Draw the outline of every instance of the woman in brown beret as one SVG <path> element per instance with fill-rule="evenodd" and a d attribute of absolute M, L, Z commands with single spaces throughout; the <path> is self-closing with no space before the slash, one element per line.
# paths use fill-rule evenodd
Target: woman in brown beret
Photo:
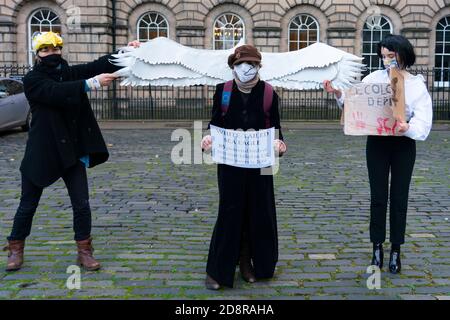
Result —
<path fill-rule="evenodd" d="M 253 283 L 257 279 L 272 278 L 278 258 L 278 241 L 273 179 L 273 175 L 263 175 L 260 169 L 241 168 L 223 164 L 218 164 L 219 211 L 217 220 L 211 240 L 206 271 L 207 273 L 205 284 L 207 289 L 218 290 L 222 286 L 233 287 L 236 265 L 239 264 L 241 276 L 247 282 Z M 270 85 L 260 80 L 259 73 L 261 66 L 261 55 L 255 47 L 250 45 L 244 45 L 237 48 L 228 60 L 228 64 L 233 71 L 234 80 L 217 85 L 214 97 L 211 125 L 234 130 L 241 129 L 245 131 L 251 129 L 258 130 L 274 127 L 279 133 L 279 139 L 275 140 L 275 151 L 282 155 L 286 150 L 281 131 L 278 107 L 278 96 Z M 202 146 L 203 151 L 210 151 L 212 144 L 211 135 L 203 137 Z"/>

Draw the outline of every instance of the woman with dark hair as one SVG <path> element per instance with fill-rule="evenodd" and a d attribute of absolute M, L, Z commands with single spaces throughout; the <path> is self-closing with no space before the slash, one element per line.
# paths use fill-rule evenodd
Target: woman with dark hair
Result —
<path fill-rule="evenodd" d="M 22 189 L 20 201 L 14 220 L 12 230 L 5 248 L 8 252 L 7 271 L 14 271 L 22 268 L 25 242 L 31 231 L 33 217 L 44 189 L 62 177 L 65 182 L 73 208 L 73 225 L 78 252 L 78 263 L 88 270 L 98 270 L 100 265 L 93 256 L 91 232 L 91 215 L 86 168 L 91 168 L 107 161 L 109 154 L 86 93 L 91 90 L 110 85 L 117 76 L 111 73 L 121 68 L 110 63 L 111 55 L 107 55 L 89 63 L 71 66 L 62 57 L 63 39 L 57 34 L 52 32 L 34 33 L 32 41 L 36 58 L 34 67 L 24 78 L 24 93 L 31 107 L 32 121 L 24 156 L 20 168 L 22 176 Z M 128 45 L 140 46 L 135 40 Z"/>
<path fill-rule="evenodd" d="M 263 175 L 260 169 L 243 168 L 220 164 L 217 168 L 219 195 L 219 213 L 211 240 L 206 271 L 207 273 L 205 284 L 207 289 L 218 290 L 222 285 L 233 287 L 236 265 L 239 264 L 241 275 L 246 282 L 254 283 L 257 279 L 272 278 L 278 258 L 278 242 L 273 179 L 273 175 Z M 244 45 L 235 49 L 235 53 L 229 56 L 228 65 L 233 70 L 234 80 L 218 85 L 215 93 L 210 124 L 227 129 L 258 130 L 272 127 L 281 130 L 278 108 L 278 97 L 272 87 L 259 79 L 259 70 L 261 66 L 261 53 L 252 45 Z M 281 132 L 279 131 L 279 139 L 275 140 L 275 149 L 280 155 L 287 151 Z M 213 144 L 209 134 L 202 139 L 202 150 L 209 151 Z"/>
<path fill-rule="evenodd" d="M 413 47 L 407 39 L 399 35 L 389 35 L 378 44 L 378 55 L 383 61 L 386 70 L 379 70 L 370 74 L 361 81 L 368 83 L 390 83 L 389 73 L 392 67 L 397 67 L 404 78 L 406 122 L 398 122 L 397 128 L 399 136 L 367 136 L 366 154 L 371 194 L 370 219 L 370 239 L 373 244 L 373 250 L 372 265 L 376 265 L 381 269 L 383 265 L 383 245 L 386 235 L 386 218 L 388 197 L 390 201 L 390 236 L 391 248 L 389 266 L 390 272 L 394 274 L 401 272 L 400 247 L 405 241 L 405 235 L 409 189 L 416 156 L 416 140 L 425 140 L 430 132 L 432 124 L 432 100 L 421 75 L 413 76 L 406 69 L 414 65 L 416 58 Z M 330 81 L 324 81 L 324 87 L 327 92 L 335 94 L 338 104 L 342 109 L 345 100 L 344 93 L 332 87 Z M 391 180 L 389 186 L 389 174 L 391 174 Z"/>

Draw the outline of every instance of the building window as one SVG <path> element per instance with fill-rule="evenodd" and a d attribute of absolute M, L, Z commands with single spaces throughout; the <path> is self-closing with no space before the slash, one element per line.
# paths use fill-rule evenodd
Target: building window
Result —
<path fill-rule="evenodd" d="M 444 84 L 445 82 L 448 87 L 450 80 L 450 15 L 440 20 L 436 28 L 436 37 L 435 60 L 435 66 L 436 70 L 435 81 L 440 84 Z"/>
<path fill-rule="evenodd" d="M 234 14 L 228 13 L 229 14 L 224 14 L 217 18 L 214 25 L 214 37 L 213 48 L 216 50 L 223 50 L 230 49 L 237 45 L 239 41 L 243 38 L 245 39 L 245 26 L 243 20 L 238 16 Z"/>
<path fill-rule="evenodd" d="M 138 33 L 137 37 L 139 41 L 144 42 L 153 39 L 157 37 L 169 37 L 169 25 L 167 19 L 162 15 L 156 12 L 150 12 L 143 15 L 139 20 L 137 26 L 137 33 Z"/>
<path fill-rule="evenodd" d="M 51 31 L 56 33 L 61 34 L 61 22 L 59 16 L 54 12 L 48 9 L 42 8 L 33 12 L 30 17 L 28 25 L 29 45 L 29 53 L 28 57 L 30 65 L 33 64 L 35 54 L 32 48 L 32 35 L 36 32 L 46 32 Z"/>
<path fill-rule="evenodd" d="M 363 33 L 363 42 L 362 55 L 364 59 L 363 63 L 367 65 L 368 70 L 366 71 L 369 73 L 373 71 L 381 69 L 383 65 L 381 60 L 378 56 L 377 51 L 378 44 L 382 39 L 388 35 L 393 33 L 393 28 L 391 23 L 386 17 L 382 16 L 370 16 L 367 20 L 364 26 Z"/>
<path fill-rule="evenodd" d="M 302 49 L 310 45 L 319 41 L 319 25 L 317 21 L 313 16 L 302 14 L 297 16 L 290 22 L 289 27 L 289 35 L 288 39 L 289 51 L 293 51 L 297 50 Z"/>

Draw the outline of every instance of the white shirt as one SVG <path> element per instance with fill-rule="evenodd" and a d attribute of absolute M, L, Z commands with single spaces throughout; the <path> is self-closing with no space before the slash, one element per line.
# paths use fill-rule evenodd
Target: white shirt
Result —
<path fill-rule="evenodd" d="M 403 135 L 413 139 L 422 141 L 426 139 L 431 131 L 433 111 L 432 108 L 432 100 L 425 84 L 425 80 L 422 75 L 412 76 L 405 78 L 405 103 L 406 119 L 409 119 L 409 129 Z M 378 70 L 365 77 L 362 81 L 364 83 L 390 83 L 390 79 L 387 70 Z M 342 108 L 344 104 L 345 98 L 344 91 L 340 99 L 336 99 L 339 107 Z"/>

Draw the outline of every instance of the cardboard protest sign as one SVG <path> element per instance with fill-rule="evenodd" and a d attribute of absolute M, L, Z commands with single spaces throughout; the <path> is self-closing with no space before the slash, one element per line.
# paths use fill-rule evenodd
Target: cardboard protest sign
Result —
<path fill-rule="evenodd" d="M 396 120 L 400 122 L 405 122 L 405 95 L 404 80 L 404 76 L 400 72 L 399 68 L 391 68 L 389 73 L 390 77 L 393 94 L 393 115 Z"/>
<path fill-rule="evenodd" d="M 225 164 L 237 167 L 248 168 L 263 168 L 273 166 L 275 162 L 274 140 L 275 132 L 274 128 L 256 131 L 241 131 L 225 129 L 211 125 L 212 148 L 211 153 L 213 161 L 217 163 Z"/>
<path fill-rule="evenodd" d="M 394 117 L 394 102 L 393 91 L 391 85 L 386 83 L 360 83 L 345 91 L 344 120 L 344 133 L 347 135 L 365 135 L 394 136 L 399 135 L 396 129 L 398 120 Z M 400 116 L 401 111 L 396 111 L 397 116 Z"/>

